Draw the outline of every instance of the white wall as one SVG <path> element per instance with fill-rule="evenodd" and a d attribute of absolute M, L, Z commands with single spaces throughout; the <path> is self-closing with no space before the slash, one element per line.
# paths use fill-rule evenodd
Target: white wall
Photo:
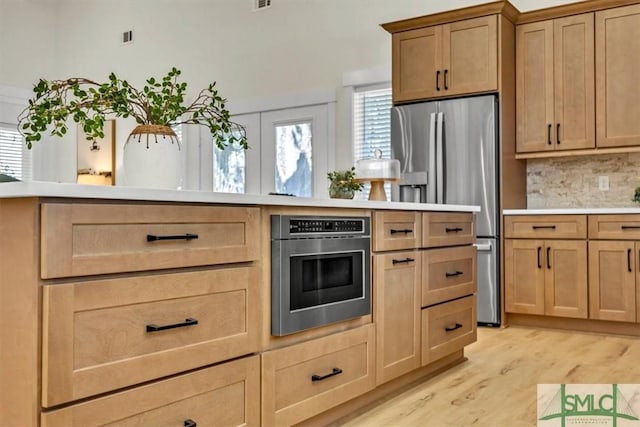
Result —
<path fill-rule="evenodd" d="M 181 69 L 191 95 L 215 80 L 222 95 L 235 102 L 319 90 L 335 90 L 337 95 L 336 118 L 336 167 L 345 167 L 350 152 L 348 94 L 342 87 L 343 73 L 377 67 L 390 67 L 391 37 L 378 25 L 382 23 L 482 3 L 477 0 L 273 0 L 270 9 L 252 12 L 252 0 L 0 0 L 0 82 L 11 86 L 28 87 L 40 77 L 57 78 L 80 76 L 104 80 L 111 71 L 135 84 L 140 84 L 149 76 L 163 76 L 173 65 Z M 57 176 L 60 181 L 72 180 L 75 176 L 75 146 L 71 134 L 68 140 L 58 144 Z M 564 0 L 514 0 L 513 4 L 522 10 L 568 3 Z M 121 33 L 130 29 L 134 31 L 134 43 L 124 46 L 120 44 Z M 117 125 L 117 140 L 123 142 L 130 125 Z"/>

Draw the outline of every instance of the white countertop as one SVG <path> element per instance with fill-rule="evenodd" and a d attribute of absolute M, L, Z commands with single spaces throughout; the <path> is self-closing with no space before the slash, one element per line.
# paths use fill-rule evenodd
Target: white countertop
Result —
<path fill-rule="evenodd" d="M 271 195 L 235 194 L 198 191 L 149 189 L 115 186 L 80 185 L 76 184 L 30 181 L 32 182 L 10 182 L 0 183 L 0 198 L 39 197 L 55 197 L 101 199 L 148 201 L 183 202 L 216 203 L 242 205 L 265 205 L 346 208 L 433 211 L 480 212 L 480 206 L 410 203 L 333 199 L 320 199 Z"/>
<path fill-rule="evenodd" d="M 628 207 L 630 208 L 582 208 L 540 209 L 507 209 L 503 210 L 503 215 L 564 215 L 597 214 L 640 214 L 640 208 Z"/>

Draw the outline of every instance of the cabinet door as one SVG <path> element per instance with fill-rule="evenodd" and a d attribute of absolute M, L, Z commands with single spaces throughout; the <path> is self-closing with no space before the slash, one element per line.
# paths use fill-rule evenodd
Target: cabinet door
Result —
<path fill-rule="evenodd" d="M 544 250 L 544 242 L 539 240 L 514 240 L 506 239 L 505 244 L 505 291 L 506 311 L 512 313 L 535 314 L 544 314 Z"/>
<path fill-rule="evenodd" d="M 586 241 L 551 241 L 546 241 L 545 252 L 545 315 L 578 318 L 587 318 L 588 311 L 587 292 L 587 246 Z"/>
<path fill-rule="evenodd" d="M 594 15 L 590 13 L 554 20 L 554 83 L 555 135 L 556 139 L 555 149 L 570 149 L 591 148 L 595 147 L 595 117 L 594 44 Z"/>
<path fill-rule="evenodd" d="M 553 86 L 553 21 L 543 21 L 516 26 L 516 93 L 517 153 L 546 151 L 554 149 L 554 136 L 552 130 L 554 121 Z"/>
<path fill-rule="evenodd" d="M 635 279 L 636 275 L 635 244 L 631 241 L 589 241 L 589 317 L 593 319 L 632 322 L 636 321 L 636 293 Z"/>
<path fill-rule="evenodd" d="M 392 76 L 393 101 L 396 102 L 428 98 L 444 95 L 442 69 L 441 65 L 442 27 L 437 26 L 395 33 L 392 37 L 392 61 L 393 65 Z"/>
<path fill-rule="evenodd" d="M 640 145 L 640 74 L 640 4 L 597 12 L 595 16 L 596 28 L 595 42 L 596 46 L 596 86 L 598 90 L 596 96 L 597 109 L 596 113 L 597 147 L 607 147 Z"/>
<path fill-rule="evenodd" d="M 443 25 L 443 81 L 444 95 L 448 96 L 460 94 L 497 90 L 497 16 L 489 16 L 466 20 Z"/>
<path fill-rule="evenodd" d="M 408 251 L 386 254 L 377 254 L 373 256 L 374 280 L 374 320 L 376 324 L 376 344 L 377 348 L 376 365 L 376 383 L 380 384 L 390 380 L 420 367 L 420 325 L 421 321 L 420 306 L 420 294 L 421 260 L 420 253 L 416 251 Z"/>

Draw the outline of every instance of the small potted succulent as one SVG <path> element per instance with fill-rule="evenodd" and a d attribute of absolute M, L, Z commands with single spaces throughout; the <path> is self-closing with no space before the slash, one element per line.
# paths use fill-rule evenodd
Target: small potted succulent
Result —
<path fill-rule="evenodd" d="M 355 180 L 355 166 L 347 170 L 339 170 L 327 173 L 327 177 L 330 181 L 329 194 L 331 198 L 353 199 L 356 191 L 360 191 L 364 186 L 364 184 Z"/>

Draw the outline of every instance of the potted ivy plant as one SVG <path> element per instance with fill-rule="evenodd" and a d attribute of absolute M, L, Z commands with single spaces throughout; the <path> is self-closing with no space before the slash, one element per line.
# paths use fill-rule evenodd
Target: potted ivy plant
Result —
<path fill-rule="evenodd" d="M 137 125 L 125 143 L 123 161 L 128 185 L 159 187 L 179 187 L 179 183 L 175 183 L 180 173 L 175 171 L 180 165 L 180 160 L 176 153 L 181 146 L 171 126 L 183 124 L 195 124 L 207 127 L 217 147 L 223 149 L 230 144 L 239 144 L 244 150 L 248 148 L 245 129 L 230 119 L 230 113 L 225 106 L 226 101 L 217 91 L 215 82 L 202 89 L 191 103 L 185 103 L 187 83 L 179 81 L 180 70 L 174 67 L 161 80 L 150 76 L 142 88 L 137 88 L 111 72 L 106 82 L 101 83 L 85 78 L 76 77 L 63 80 L 40 80 L 34 87 L 34 96 L 19 116 L 19 130 L 25 138 L 26 144 L 29 149 L 50 129 L 50 135 L 62 137 L 67 133 L 70 119 L 80 124 L 89 141 L 104 137 L 103 127 L 107 118 L 134 118 Z"/>
<path fill-rule="evenodd" d="M 329 193 L 331 198 L 353 199 L 355 192 L 363 189 L 364 184 L 355 180 L 355 166 L 347 170 L 339 170 L 327 173 L 327 177 L 330 182 Z"/>

